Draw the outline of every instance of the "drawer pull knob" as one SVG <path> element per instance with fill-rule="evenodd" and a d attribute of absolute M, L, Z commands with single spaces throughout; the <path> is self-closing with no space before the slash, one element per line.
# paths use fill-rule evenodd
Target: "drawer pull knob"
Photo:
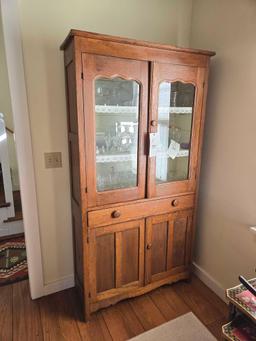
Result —
<path fill-rule="evenodd" d="M 119 218 L 121 215 L 122 214 L 118 211 L 113 211 L 112 213 L 112 217 L 115 218 Z"/>
<path fill-rule="evenodd" d="M 150 250 L 152 246 L 153 245 L 149 243 L 148 245 L 147 243 L 147 249 Z"/>
<path fill-rule="evenodd" d="M 177 207 L 179 205 L 179 201 L 176 199 L 175 198 L 172 202 L 172 206 Z"/>
<path fill-rule="evenodd" d="M 152 120 L 151 122 L 151 126 L 156 127 L 157 125 L 157 121 L 156 120 Z"/>

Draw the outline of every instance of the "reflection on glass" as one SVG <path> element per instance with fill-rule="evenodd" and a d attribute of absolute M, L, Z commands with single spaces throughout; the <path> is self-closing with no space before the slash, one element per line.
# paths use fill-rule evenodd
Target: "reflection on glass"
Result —
<path fill-rule="evenodd" d="M 126 80 L 117 77 L 112 79 L 104 78 L 99 78 L 95 80 L 95 103 L 96 125 L 96 164 L 97 192 L 138 186 L 137 185 L 138 133 L 139 107 L 139 84 L 135 81 Z"/>
<path fill-rule="evenodd" d="M 156 158 L 156 183 L 159 184 L 174 181 L 179 181 L 188 179 L 189 173 L 189 162 L 191 138 L 191 134 L 193 110 L 195 90 L 194 85 L 177 81 L 178 82 L 161 82 L 159 88 L 158 115 L 158 131 L 160 140 L 160 144 Z"/>

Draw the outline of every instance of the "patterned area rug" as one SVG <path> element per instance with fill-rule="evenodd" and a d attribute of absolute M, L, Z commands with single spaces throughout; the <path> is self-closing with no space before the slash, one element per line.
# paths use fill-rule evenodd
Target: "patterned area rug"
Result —
<path fill-rule="evenodd" d="M 24 238 L 12 238 L 14 239 L 5 240 L 0 243 L 0 286 L 16 282 L 22 280 L 27 279 L 28 277 L 27 260 L 25 243 Z"/>

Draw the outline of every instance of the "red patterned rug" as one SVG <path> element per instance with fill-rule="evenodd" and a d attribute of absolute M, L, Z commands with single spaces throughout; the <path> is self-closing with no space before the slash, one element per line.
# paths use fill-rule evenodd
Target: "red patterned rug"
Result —
<path fill-rule="evenodd" d="M 0 286 L 12 283 L 29 278 L 28 277 L 28 273 L 27 262 L 26 250 L 24 238 L 12 238 L 0 242 Z"/>

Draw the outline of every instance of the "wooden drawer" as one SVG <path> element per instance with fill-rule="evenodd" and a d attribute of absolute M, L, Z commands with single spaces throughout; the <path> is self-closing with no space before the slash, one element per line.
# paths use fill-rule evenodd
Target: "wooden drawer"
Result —
<path fill-rule="evenodd" d="M 154 200 L 132 203 L 128 203 L 125 205 L 115 206 L 115 207 L 98 210 L 88 212 L 88 223 L 89 227 L 94 228 L 96 227 L 110 225 L 114 223 L 118 223 L 131 220 L 143 218 L 175 211 L 194 207 L 194 195 L 187 195 L 185 196 L 173 197 L 169 198 Z"/>

